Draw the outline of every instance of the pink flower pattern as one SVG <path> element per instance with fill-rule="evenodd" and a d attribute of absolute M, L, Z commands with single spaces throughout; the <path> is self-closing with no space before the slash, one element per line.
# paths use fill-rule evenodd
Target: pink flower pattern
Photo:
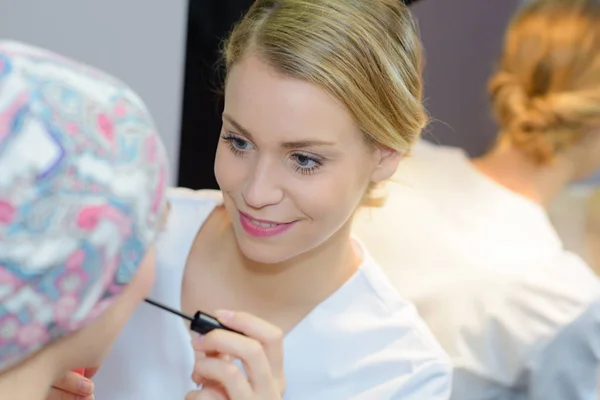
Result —
<path fill-rule="evenodd" d="M 47 51 L 14 42 L 0 40 L 0 166 L 4 178 L 0 182 L 0 301 L 0 371 L 56 340 L 89 323 L 105 310 L 131 280 L 150 243 L 156 237 L 165 193 L 167 163 L 164 149 L 150 116 L 137 97 L 128 87 L 108 75 Z M 61 238 L 63 244 L 78 243 L 78 248 L 67 255 L 59 248 L 51 262 L 31 268 L 26 257 L 3 254 L 3 248 L 14 249 L 24 243 L 54 243 Z M 84 155 L 116 179 L 136 171 L 144 176 L 126 192 L 82 168 Z M 28 149 L 27 159 L 40 162 L 10 163 L 3 150 L 14 143 L 19 144 L 11 148 Z M 92 291 L 102 294 L 83 319 L 76 318 L 82 299 Z M 21 123 L 24 116 L 30 121 L 37 121 L 38 130 L 32 135 L 23 134 L 30 125 Z M 95 234 L 108 223 L 117 228 L 114 235 Z M 140 215 L 139 210 L 149 202 L 153 205 L 150 215 Z M 56 96 L 56 88 L 75 95 Z M 107 254 L 107 249 L 116 249 L 117 254 Z M 25 224 L 33 215 L 36 223 Z M 102 86 L 90 96 L 89 90 Z M 40 125 L 48 130 L 39 133 Z"/>

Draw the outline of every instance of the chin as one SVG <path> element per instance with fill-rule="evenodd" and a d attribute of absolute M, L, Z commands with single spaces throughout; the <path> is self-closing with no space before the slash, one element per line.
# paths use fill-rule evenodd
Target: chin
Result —
<path fill-rule="evenodd" d="M 240 250 L 244 257 L 254 262 L 262 264 L 277 264 L 285 262 L 294 257 L 296 255 L 286 251 L 285 251 L 284 247 L 275 243 L 257 243 L 251 240 L 247 240 L 247 238 L 238 238 L 237 241 Z"/>

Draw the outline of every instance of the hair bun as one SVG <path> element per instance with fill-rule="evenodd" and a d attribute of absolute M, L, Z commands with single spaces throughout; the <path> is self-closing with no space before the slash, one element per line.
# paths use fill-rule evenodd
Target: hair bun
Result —
<path fill-rule="evenodd" d="M 502 71 L 496 74 L 490 81 L 488 87 L 496 118 L 504 135 L 537 162 L 542 163 L 548 162 L 559 152 L 574 142 L 578 137 L 573 131 L 571 122 L 567 120 L 560 109 L 563 105 L 557 95 L 549 95 L 530 97 L 525 88 L 512 74 Z"/>

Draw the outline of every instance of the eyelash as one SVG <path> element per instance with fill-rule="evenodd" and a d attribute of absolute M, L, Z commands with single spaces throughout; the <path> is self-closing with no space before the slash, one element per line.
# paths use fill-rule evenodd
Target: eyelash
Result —
<path fill-rule="evenodd" d="M 244 156 L 244 150 L 240 150 L 235 146 L 235 142 L 240 142 L 249 143 L 246 140 L 232 135 L 224 135 L 226 136 L 222 136 L 222 139 L 226 141 L 228 144 L 230 150 L 234 155 L 242 157 Z"/>
<path fill-rule="evenodd" d="M 301 153 L 295 153 L 291 155 L 294 162 L 294 166 L 295 171 L 303 175 L 312 175 L 323 165 L 322 161 L 317 159 L 314 157 Z M 228 146 L 231 152 L 236 156 L 243 157 L 246 150 L 240 149 L 236 146 L 236 142 L 238 145 L 241 141 L 244 145 L 246 143 L 250 144 L 250 142 L 245 139 L 230 134 L 222 136 L 222 138 L 224 141 L 228 142 Z M 315 165 L 311 167 L 303 167 L 298 164 L 298 160 L 299 156 L 303 158 L 314 163 Z"/>

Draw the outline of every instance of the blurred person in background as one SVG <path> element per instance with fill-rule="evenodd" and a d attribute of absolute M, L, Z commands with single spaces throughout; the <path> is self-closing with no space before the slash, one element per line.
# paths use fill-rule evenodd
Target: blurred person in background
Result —
<path fill-rule="evenodd" d="M 597 399 L 600 357 L 600 284 L 597 277 L 581 258 L 565 250 L 546 212 L 546 207 L 566 185 L 592 175 L 600 166 L 600 0 L 538 0 L 525 5 L 514 17 L 508 28 L 498 68 L 488 82 L 491 104 L 500 127 L 497 144 L 481 158 L 470 159 L 461 149 L 437 146 L 424 142 L 417 145 L 411 158 L 401 162 L 393 183 L 388 184 L 389 196 L 384 208 L 359 210 L 353 230 L 382 265 L 402 295 L 413 301 L 452 359 L 455 367 L 453 400 L 507 399 L 572 400 Z"/>

